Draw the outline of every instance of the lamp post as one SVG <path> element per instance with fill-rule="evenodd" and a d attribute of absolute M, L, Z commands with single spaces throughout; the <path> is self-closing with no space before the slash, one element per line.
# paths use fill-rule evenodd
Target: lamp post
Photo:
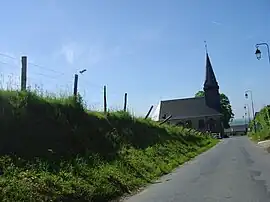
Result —
<path fill-rule="evenodd" d="M 259 50 L 259 46 L 266 46 L 267 48 L 268 57 L 269 63 L 270 65 L 270 54 L 269 45 L 266 43 L 259 43 L 255 45 L 256 49 L 256 50 L 255 54 L 258 60 L 262 59 L 261 58 L 261 51 Z"/>
<path fill-rule="evenodd" d="M 243 116 L 245 128 L 246 133 L 248 129 L 248 124 L 246 122 L 246 117 L 247 113 L 245 111 L 245 115 Z"/>
<path fill-rule="evenodd" d="M 245 114 L 247 110 L 248 116 L 248 122 L 249 124 L 251 120 L 250 113 L 249 105 L 247 104 L 244 105 L 245 112 Z"/>
<path fill-rule="evenodd" d="M 252 91 L 250 90 L 246 90 L 245 93 L 245 98 L 248 99 L 248 92 L 250 95 L 252 107 L 252 112 L 254 123 L 254 129 L 256 133 L 256 126 L 255 119 L 254 104 L 253 100 Z"/>
<path fill-rule="evenodd" d="M 247 113 L 246 112 L 244 116 L 241 117 L 244 119 L 244 123 L 246 127 L 246 117 Z"/>

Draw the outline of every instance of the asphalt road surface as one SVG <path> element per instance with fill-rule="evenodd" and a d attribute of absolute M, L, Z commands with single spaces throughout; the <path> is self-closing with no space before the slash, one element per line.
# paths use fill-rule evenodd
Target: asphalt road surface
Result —
<path fill-rule="evenodd" d="M 270 202 L 270 154 L 250 141 L 247 137 L 232 137 L 227 139 L 223 139 L 222 142 L 210 150 L 202 154 L 193 160 L 177 169 L 172 173 L 161 178 L 159 182 L 148 186 L 144 191 L 125 200 L 127 202 Z"/>

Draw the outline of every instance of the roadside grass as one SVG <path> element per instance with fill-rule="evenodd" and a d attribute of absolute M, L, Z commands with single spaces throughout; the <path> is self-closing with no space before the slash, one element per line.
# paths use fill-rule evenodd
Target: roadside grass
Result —
<path fill-rule="evenodd" d="M 270 139 L 270 118 L 269 114 L 270 106 L 266 106 L 260 110 L 256 116 L 255 121 L 253 120 L 250 124 L 251 132 L 248 133 L 248 135 L 253 141 L 257 142 L 261 141 L 268 140 Z M 257 127 L 256 128 L 256 133 L 255 130 L 254 123 L 256 122 Z"/>
<path fill-rule="evenodd" d="M 176 167 L 215 145 L 219 141 L 206 134 L 200 133 L 194 130 L 165 124 L 161 125 L 151 120 L 132 116 L 129 112 L 113 111 L 106 114 L 87 110 L 85 104 L 80 96 L 76 99 L 71 96 L 58 96 L 29 91 L 25 92 L 1 90 L 0 95 L 0 126 L 1 130 L 0 153 L 0 201 L 94 201 L 101 202 L 117 198 L 125 193 L 129 193 L 171 171 Z"/>
<path fill-rule="evenodd" d="M 254 131 L 248 133 L 248 135 L 250 138 L 252 140 L 256 142 L 258 142 L 266 140 L 270 140 L 270 128 L 265 128 L 255 133 Z"/>

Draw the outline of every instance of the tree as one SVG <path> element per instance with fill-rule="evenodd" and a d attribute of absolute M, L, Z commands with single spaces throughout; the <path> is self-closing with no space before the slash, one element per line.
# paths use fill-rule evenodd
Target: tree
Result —
<path fill-rule="evenodd" d="M 229 124 L 230 120 L 234 118 L 234 113 L 232 111 L 231 105 L 229 99 L 225 94 L 221 93 L 220 96 L 221 108 L 221 112 L 223 115 L 222 120 L 224 128 L 229 128 L 230 126 Z M 203 91 L 198 91 L 195 95 L 195 97 L 203 97 L 205 94 L 205 92 Z"/>

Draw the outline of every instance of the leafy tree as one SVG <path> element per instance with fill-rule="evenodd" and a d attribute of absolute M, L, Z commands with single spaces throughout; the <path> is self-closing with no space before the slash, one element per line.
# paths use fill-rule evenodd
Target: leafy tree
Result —
<path fill-rule="evenodd" d="M 229 128 L 230 126 L 229 124 L 230 120 L 234 118 L 234 113 L 232 111 L 231 105 L 229 99 L 225 94 L 221 93 L 220 96 L 221 108 L 221 112 L 223 115 L 222 119 L 224 127 L 225 128 Z M 195 97 L 203 97 L 205 95 L 204 91 L 198 91 L 195 95 Z"/>
<path fill-rule="evenodd" d="M 195 97 L 204 97 L 205 93 L 204 91 L 198 91 L 195 95 Z"/>

